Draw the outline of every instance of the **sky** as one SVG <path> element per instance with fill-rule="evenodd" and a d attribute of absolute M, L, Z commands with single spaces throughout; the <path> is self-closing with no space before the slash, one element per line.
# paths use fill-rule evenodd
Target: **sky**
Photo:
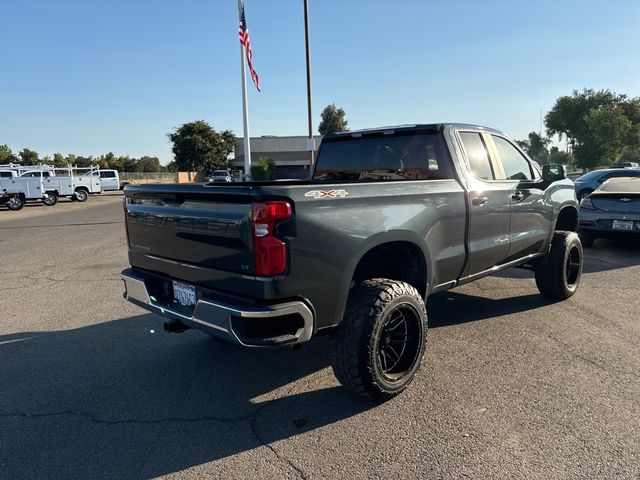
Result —
<path fill-rule="evenodd" d="M 309 0 L 314 130 L 318 127 L 321 111 L 329 102 L 345 109 L 350 129 L 412 123 L 461 122 L 497 127 L 518 140 L 540 129 L 540 111 L 547 112 L 558 97 L 586 87 L 640 96 L 640 0 L 469 1 Z M 158 156 L 164 164 L 173 160 L 167 134 L 186 121 L 204 119 L 218 130 L 231 129 L 238 137 L 243 135 L 237 0 L 0 0 L 0 144 L 7 144 L 16 152 L 25 147 L 44 154 L 100 155 L 112 150 L 116 155 Z M 307 125 L 303 0 L 246 0 L 245 7 L 262 94 L 249 84 L 250 135 L 306 135 Z"/>

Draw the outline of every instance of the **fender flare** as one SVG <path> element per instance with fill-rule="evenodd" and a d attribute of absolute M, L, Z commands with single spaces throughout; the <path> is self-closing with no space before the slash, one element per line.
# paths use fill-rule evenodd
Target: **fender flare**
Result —
<path fill-rule="evenodd" d="M 392 230 L 374 234 L 363 241 L 357 253 L 353 255 L 345 267 L 340 285 L 336 302 L 335 319 L 335 325 L 341 324 L 351 288 L 351 281 L 358 265 L 368 252 L 377 247 L 388 243 L 399 242 L 405 242 L 415 245 L 422 253 L 424 258 L 426 271 L 426 283 L 424 291 L 420 292 L 426 299 L 431 289 L 431 282 L 433 267 L 431 256 L 425 241 L 418 233 L 407 230 Z"/>

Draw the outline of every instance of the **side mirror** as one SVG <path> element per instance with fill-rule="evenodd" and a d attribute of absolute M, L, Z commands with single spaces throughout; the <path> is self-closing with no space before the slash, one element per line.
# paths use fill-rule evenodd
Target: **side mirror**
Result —
<path fill-rule="evenodd" d="M 544 181 L 552 182 L 568 178 L 567 177 L 566 170 L 564 165 L 554 164 L 550 164 L 548 165 L 544 165 L 542 171 L 542 177 Z"/>

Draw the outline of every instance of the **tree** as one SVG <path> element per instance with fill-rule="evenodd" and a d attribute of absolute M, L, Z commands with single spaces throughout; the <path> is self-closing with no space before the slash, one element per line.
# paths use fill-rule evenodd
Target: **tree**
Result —
<path fill-rule="evenodd" d="M 12 150 L 6 144 L 4 145 L 0 145 L 0 164 L 9 163 L 10 163 L 10 160 L 13 156 Z"/>
<path fill-rule="evenodd" d="M 552 146 L 549 151 L 548 162 L 549 164 L 553 164 L 570 165 L 574 163 L 574 159 L 572 155 L 568 152 L 560 151 L 557 146 Z"/>
<path fill-rule="evenodd" d="M 38 162 L 38 153 L 27 148 L 23 148 L 23 149 L 19 154 L 22 165 L 36 165 Z"/>
<path fill-rule="evenodd" d="M 233 152 L 236 142 L 236 138 L 232 131 L 228 130 L 217 132 L 213 127 L 203 120 L 186 123 L 177 128 L 175 132 L 167 134 L 173 144 L 172 150 L 178 171 L 195 171 L 221 169 L 227 169 L 229 155 Z"/>
<path fill-rule="evenodd" d="M 348 131 L 348 123 L 345 117 L 345 113 L 344 109 L 336 107 L 335 103 L 325 106 L 321 114 L 321 122 L 318 129 L 320 134 L 323 135 L 334 132 L 343 132 Z"/>
<path fill-rule="evenodd" d="M 143 156 L 137 161 L 136 168 L 136 172 L 161 172 L 163 169 L 162 165 L 157 157 Z"/>
<path fill-rule="evenodd" d="M 550 142 L 550 139 L 535 132 L 529 132 L 527 140 L 516 141 L 527 153 L 530 157 L 541 165 L 547 163 L 549 152 L 547 148 Z"/>
<path fill-rule="evenodd" d="M 590 88 L 580 91 L 574 90 L 571 96 L 565 96 L 558 98 L 554 106 L 545 117 L 548 136 L 557 134 L 560 138 L 566 137 L 572 146 L 577 165 L 584 168 L 591 168 L 617 161 L 625 149 L 633 150 L 640 147 L 640 98 L 631 98 L 606 90 L 595 91 Z"/>
<path fill-rule="evenodd" d="M 275 162 L 271 159 L 265 156 L 261 156 L 256 164 L 251 166 L 251 175 L 252 179 L 256 181 L 271 180 L 275 178 L 276 174 L 276 167 Z"/>
<path fill-rule="evenodd" d="M 60 153 L 54 153 L 53 158 L 53 163 L 54 167 L 60 168 L 66 166 L 66 160 L 64 155 Z"/>

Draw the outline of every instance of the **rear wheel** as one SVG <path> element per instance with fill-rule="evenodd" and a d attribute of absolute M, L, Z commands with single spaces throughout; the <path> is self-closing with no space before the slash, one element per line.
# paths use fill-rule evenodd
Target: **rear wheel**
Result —
<path fill-rule="evenodd" d="M 374 279 L 364 281 L 351 292 L 343 323 L 335 331 L 332 368 L 339 382 L 352 391 L 369 396 L 378 401 L 385 401 L 401 393 L 412 381 L 420 366 L 425 349 L 427 334 L 427 316 L 424 302 L 416 289 L 407 283 L 386 279 Z"/>
<path fill-rule="evenodd" d="M 25 205 L 25 199 L 21 196 L 23 195 L 15 195 L 7 202 L 7 206 L 10 210 L 17 211 L 22 209 Z"/>
<path fill-rule="evenodd" d="M 43 197 L 43 203 L 47 206 L 54 206 L 58 201 L 58 196 L 53 192 L 46 192 Z"/>
<path fill-rule="evenodd" d="M 74 195 L 74 199 L 80 202 L 85 202 L 88 198 L 88 194 L 86 190 L 82 189 L 77 189 Z"/>
<path fill-rule="evenodd" d="M 563 300 L 569 298 L 576 292 L 581 276 L 583 264 L 583 251 L 580 239 L 576 233 L 567 231 L 557 231 L 554 235 L 551 246 L 545 260 L 537 265 L 535 272 L 536 285 L 542 295 L 555 300 Z"/>

